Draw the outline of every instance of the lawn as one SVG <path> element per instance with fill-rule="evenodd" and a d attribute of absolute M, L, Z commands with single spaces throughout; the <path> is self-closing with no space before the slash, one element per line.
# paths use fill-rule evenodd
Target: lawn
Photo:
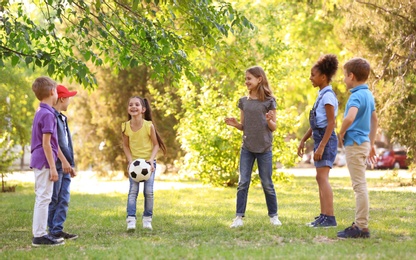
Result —
<path fill-rule="evenodd" d="M 314 177 L 295 177 L 290 184 L 276 184 L 279 206 L 279 217 L 284 226 L 274 228 L 269 222 L 263 193 L 261 187 L 251 187 L 244 226 L 238 229 L 230 229 L 229 226 L 234 218 L 236 189 L 204 187 L 156 191 L 153 224 L 153 231 L 142 229 L 139 224 L 135 233 L 126 233 L 125 214 L 126 194 L 116 193 L 94 195 L 90 194 L 73 193 L 68 217 L 65 227 L 68 232 L 79 234 L 79 238 L 62 246 L 37 248 L 31 246 L 31 228 L 34 199 L 33 183 L 17 183 L 16 192 L 0 194 L 1 207 L 0 238 L 0 259 L 412 259 L 416 259 L 415 222 L 415 211 L 416 193 L 409 191 L 395 191 L 380 188 L 396 185 L 390 181 L 369 178 L 371 210 L 370 228 L 372 237 L 368 239 L 354 239 L 344 240 L 336 238 L 336 232 L 352 224 L 354 213 L 354 198 L 349 178 L 332 178 L 331 182 L 334 190 L 334 201 L 338 228 L 324 229 L 314 229 L 304 225 L 319 213 L 319 206 L 316 183 Z M 142 195 L 139 196 L 138 211 L 142 211 Z"/>

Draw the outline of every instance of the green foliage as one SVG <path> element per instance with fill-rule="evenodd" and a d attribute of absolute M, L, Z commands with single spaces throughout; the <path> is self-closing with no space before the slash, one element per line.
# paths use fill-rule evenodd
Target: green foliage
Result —
<path fill-rule="evenodd" d="M 215 46 L 218 38 L 245 27 L 252 25 L 227 2 L 197 1 L 190 0 L 180 1 L 150 1 L 116 2 L 109 1 L 51 0 L 49 1 L 3 2 L 0 11 L 2 12 L 0 32 L 0 66 L 8 62 L 13 66 L 21 64 L 34 68 L 45 68 L 50 76 L 61 80 L 66 76 L 87 87 L 92 87 L 97 83 L 91 66 L 101 66 L 105 64 L 116 70 L 134 68 L 143 64 L 152 69 L 152 76 L 160 80 L 169 74 L 176 80 L 184 73 L 193 79 L 193 73 L 185 50 L 190 43 L 197 46 Z"/>
<path fill-rule="evenodd" d="M 379 126 L 392 143 L 404 145 L 408 148 L 410 156 L 415 163 L 416 139 L 416 134 L 414 130 L 414 124 L 416 112 L 416 92 L 414 86 L 416 82 L 415 55 L 414 47 L 416 43 L 415 31 L 416 13 L 416 6 L 413 1 L 401 0 L 399 1 L 357 1 L 344 5 L 346 16 L 346 37 L 351 36 L 356 40 L 351 41 L 350 48 L 358 50 L 357 52 L 363 53 L 365 58 L 369 60 L 372 66 L 372 72 L 370 82 L 377 101 L 377 112 L 380 119 Z M 371 17 L 371 21 L 367 22 L 361 17 Z"/>
<path fill-rule="evenodd" d="M 158 83 L 151 79 L 151 72 L 146 66 L 141 66 L 133 69 L 125 70 L 120 70 L 117 74 L 111 73 L 111 69 L 100 69 L 96 76 L 101 87 L 90 93 L 78 87 L 78 95 L 73 98 L 68 110 L 68 119 L 73 136 L 74 147 L 76 156 L 76 163 L 79 169 L 85 169 L 90 167 L 104 175 L 110 175 L 109 171 L 115 170 L 118 171 L 126 169 L 126 161 L 121 144 L 121 123 L 128 120 L 127 108 L 130 97 L 135 96 L 140 96 L 149 100 L 152 110 L 153 122 L 167 147 L 169 152 L 164 156 L 160 155 L 158 160 L 165 164 L 171 164 L 178 156 L 178 149 L 179 145 L 176 142 L 176 135 L 172 130 L 177 121 L 173 116 L 165 116 L 165 111 L 155 106 L 152 96 L 149 92 L 150 89 L 157 88 L 163 88 L 166 84 Z"/>
<path fill-rule="evenodd" d="M 5 134 L 14 141 L 14 145 L 19 145 L 22 149 L 29 144 L 31 136 L 31 130 L 32 122 L 35 111 L 35 97 L 31 89 L 31 77 L 27 69 L 23 69 L 19 67 L 10 68 L 12 67 L 8 66 L 0 68 L 0 77 L 2 80 L 0 84 L 0 132 Z M 17 154 L 24 156 L 23 152 Z"/>
<path fill-rule="evenodd" d="M 277 84 L 284 75 L 283 65 L 277 62 L 280 58 L 281 52 L 289 48 L 271 32 L 264 32 L 280 21 L 269 18 L 267 9 L 247 7 L 246 14 L 257 18 L 256 22 L 264 27 L 257 26 L 254 30 L 244 30 L 234 36 L 226 38 L 227 45 L 215 50 L 204 50 L 210 60 L 201 60 L 197 52 L 190 56 L 197 72 L 201 75 L 202 82 L 194 84 L 184 79 L 178 87 L 178 95 L 181 99 L 182 110 L 177 116 L 179 120 L 178 129 L 178 138 L 186 154 L 184 158 L 181 173 L 189 172 L 198 175 L 203 182 L 221 186 L 235 186 L 238 181 L 238 167 L 242 136 L 242 132 L 225 125 L 224 118 L 230 116 L 240 118 L 240 113 L 237 104 L 239 98 L 246 95 L 246 88 L 242 86 L 245 69 L 256 64 L 265 68 L 267 74 L 278 103 L 277 112 L 277 129 L 274 133 L 274 142 L 273 146 L 274 162 L 276 166 L 278 162 L 287 167 L 293 166 L 296 161 L 296 142 L 289 141 L 290 137 L 295 130 L 298 118 L 294 107 L 284 107 L 283 102 L 285 94 Z M 281 181 L 288 180 L 278 172 L 274 179 Z M 253 174 L 253 183 L 259 182 L 258 174 Z"/>
<path fill-rule="evenodd" d="M 8 132 L 3 132 L 1 136 L 0 137 L 0 172 L 2 175 L 8 172 L 9 168 L 14 160 L 18 158 L 20 155 L 19 153 L 15 153 L 12 149 L 14 144 L 13 140 L 10 139 L 10 133 Z"/>

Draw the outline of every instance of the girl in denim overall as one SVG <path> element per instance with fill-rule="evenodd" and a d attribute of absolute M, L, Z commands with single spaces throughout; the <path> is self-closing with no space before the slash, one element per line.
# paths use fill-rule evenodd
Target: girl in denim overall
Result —
<path fill-rule="evenodd" d="M 311 227 L 336 227 L 337 225 L 334 214 L 333 203 L 333 193 L 329 181 L 329 172 L 332 167 L 336 156 L 338 143 L 336 135 L 334 131 L 335 125 L 335 118 L 338 111 L 338 101 L 330 83 L 338 68 L 338 61 L 335 55 L 328 54 L 321 57 L 312 68 L 310 79 L 314 87 L 319 87 L 319 95 L 310 113 L 309 117 L 310 127 L 303 137 L 298 148 L 298 154 L 301 158 L 304 153 L 306 140 L 312 136 L 314 141 L 314 164 L 316 168 L 316 179 L 318 184 L 321 212 L 319 216 L 313 221 L 306 224 Z"/>

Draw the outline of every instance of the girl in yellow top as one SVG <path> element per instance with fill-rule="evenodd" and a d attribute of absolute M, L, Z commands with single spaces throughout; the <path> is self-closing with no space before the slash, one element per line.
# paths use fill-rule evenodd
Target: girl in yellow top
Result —
<path fill-rule="evenodd" d="M 155 128 L 154 124 L 152 122 L 151 109 L 148 101 L 137 96 L 129 98 L 128 113 L 129 121 L 122 123 L 122 140 L 124 152 L 128 161 L 128 166 L 134 159 L 142 158 L 151 163 L 151 176 L 148 180 L 144 182 L 144 188 L 143 192 L 144 196 L 144 210 L 142 218 L 143 228 L 152 229 L 151 220 L 152 222 L 154 200 L 153 191 L 156 163 L 156 158 L 157 152 L 161 149 L 165 153 L 166 149 L 164 144 Z M 139 191 L 139 183 L 134 181 L 129 176 L 129 182 L 130 184 L 127 205 L 127 231 L 134 231 L 136 226 L 136 204 Z"/>

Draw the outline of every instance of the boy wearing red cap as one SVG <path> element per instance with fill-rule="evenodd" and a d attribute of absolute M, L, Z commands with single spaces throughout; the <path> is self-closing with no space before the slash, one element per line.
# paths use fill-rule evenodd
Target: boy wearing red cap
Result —
<path fill-rule="evenodd" d="M 56 162 L 56 167 L 58 174 L 58 180 L 54 183 L 51 201 L 49 205 L 48 224 L 50 235 L 58 239 L 65 239 L 72 240 L 78 238 L 78 235 L 67 233 L 63 231 L 63 225 L 66 219 L 70 198 L 70 189 L 71 177 L 77 176 L 73 167 L 75 167 L 74 156 L 71 136 L 68 125 L 66 116 L 60 112 L 67 111 L 71 98 L 77 94 L 77 91 L 70 91 L 62 85 L 58 85 L 57 90 L 58 98 L 57 102 L 53 107 L 55 111 L 55 115 L 57 120 L 57 128 L 59 148 L 58 155 L 58 159 Z"/>

